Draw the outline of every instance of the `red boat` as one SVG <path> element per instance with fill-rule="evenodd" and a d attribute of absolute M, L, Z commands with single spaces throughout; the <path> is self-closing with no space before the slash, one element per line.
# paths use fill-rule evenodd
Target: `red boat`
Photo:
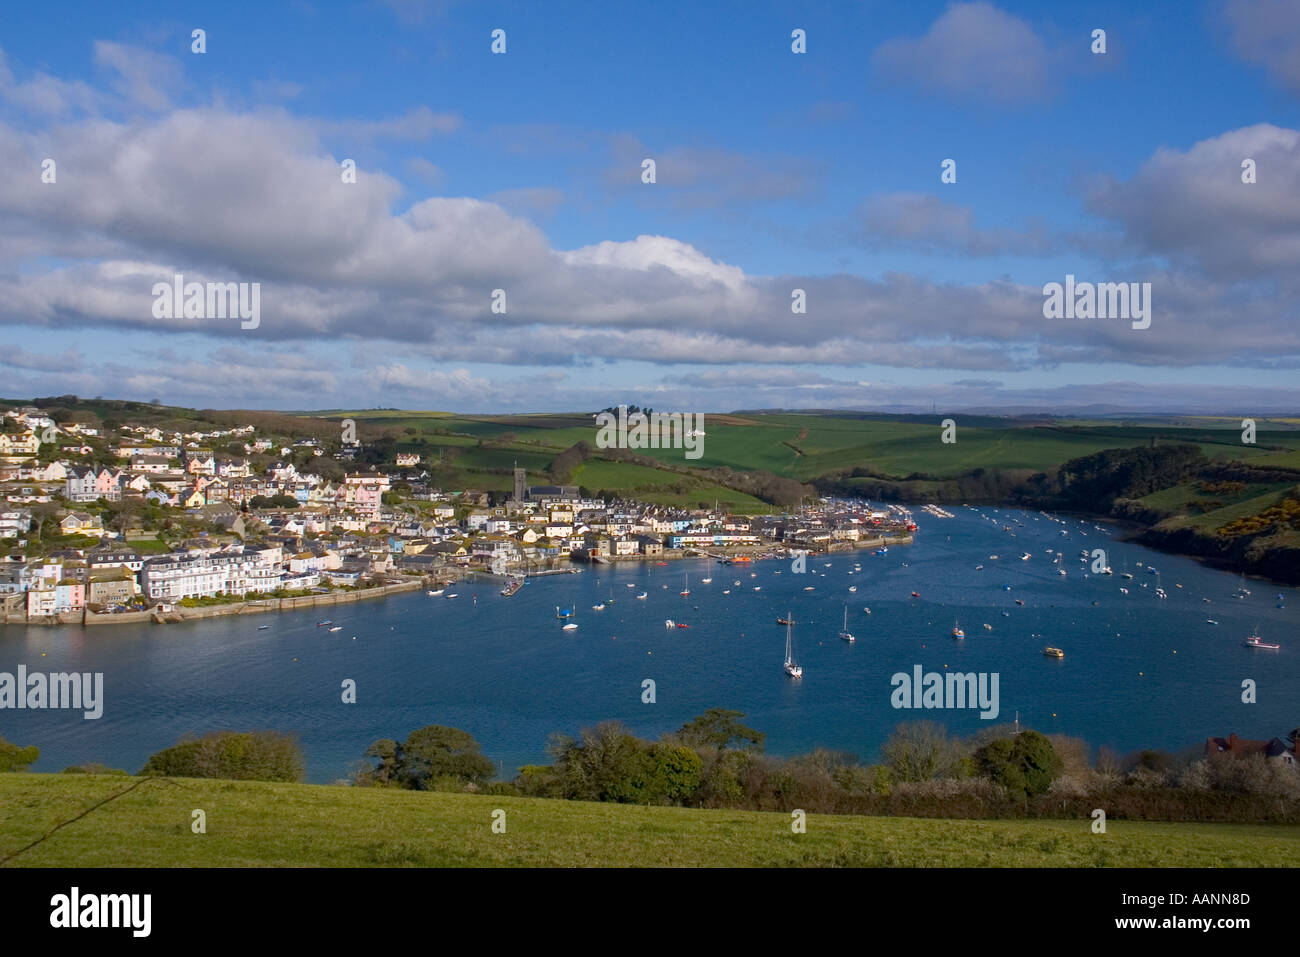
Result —
<path fill-rule="evenodd" d="M 1242 641 L 1242 644 L 1247 647 L 1271 650 L 1280 650 L 1280 644 L 1270 643 L 1264 642 L 1257 634 L 1253 634 Z"/>
<path fill-rule="evenodd" d="M 919 592 L 915 591 L 911 591 L 911 597 L 915 598 L 919 598 L 920 596 Z"/>
<path fill-rule="evenodd" d="M 676 627 L 680 629 L 685 629 L 690 627 L 685 623 L 676 623 Z"/>

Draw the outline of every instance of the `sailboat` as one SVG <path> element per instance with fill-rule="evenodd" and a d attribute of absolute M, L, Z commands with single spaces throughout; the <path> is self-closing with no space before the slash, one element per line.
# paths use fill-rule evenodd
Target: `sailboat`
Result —
<path fill-rule="evenodd" d="M 689 582 L 689 577 L 688 573 L 685 577 L 686 584 L 684 588 L 679 594 L 680 596 L 685 597 L 690 595 Z"/>
<path fill-rule="evenodd" d="M 959 623 L 955 622 L 954 627 L 951 633 L 952 638 L 960 640 L 966 637 L 964 630 L 960 628 Z"/>
<path fill-rule="evenodd" d="M 562 610 L 558 605 L 555 609 L 557 619 L 562 620 L 567 619 L 573 616 L 573 611 L 567 608 Z"/>
<path fill-rule="evenodd" d="M 711 583 L 712 579 L 711 575 L 711 571 L 712 557 L 710 557 L 709 564 L 709 576 L 701 578 L 701 582 L 705 584 Z"/>
<path fill-rule="evenodd" d="M 847 605 L 844 605 L 844 612 L 843 627 L 839 635 L 840 638 L 851 643 L 855 641 L 855 636 L 847 631 Z"/>
<path fill-rule="evenodd" d="M 784 671 L 792 677 L 797 679 L 802 677 L 802 667 L 795 663 L 793 655 L 791 626 L 793 622 L 791 615 L 788 612 L 787 619 L 787 633 L 785 654 L 785 658 L 783 667 Z"/>

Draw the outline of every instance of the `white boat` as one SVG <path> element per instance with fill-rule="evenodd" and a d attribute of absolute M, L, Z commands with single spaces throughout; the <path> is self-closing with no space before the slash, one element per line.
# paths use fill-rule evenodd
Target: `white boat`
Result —
<path fill-rule="evenodd" d="M 648 592 L 643 592 L 636 596 L 636 600 L 646 600 L 648 596 Z"/>
<path fill-rule="evenodd" d="M 329 632 L 337 632 L 342 630 L 342 626 L 333 626 L 328 629 Z"/>
<path fill-rule="evenodd" d="M 736 580 L 733 582 L 734 586 L 738 586 L 742 585 L 740 580 Z"/>
<path fill-rule="evenodd" d="M 814 586 L 807 586 L 802 590 L 807 591 L 812 591 L 814 590 Z"/>
<path fill-rule="evenodd" d="M 458 593 L 450 593 L 445 595 L 445 599 L 453 599 L 458 597 Z"/>
<path fill-rule="evenodd" d="M 842 631 L 838 634 L 840 638 L 851 643 L 855 641 L 855 636 L 847 631 L 847 605 L 845 605 Z"/>
<path fill-rule="evenodd" d="M 675 622 L 670 619 L 665 620 L 665 627 L 669 629 L 675 628 Z"/>
<path fill-rule="evenodd" d="M 858 590 L 856 586 L 850 586 L 848 590 L 849 590 L 850 593 L 854 593 Z"/>
<path fill-rule="evenodd" d="M 605 609 L 605 603 L 600 604 L 594 605 L 593 604 L 592 609 L 597 611 L 601 611 Z"/>
<path fill-rule="evenodd" d="M 754 586 L 752 590 L 757 591 L 761 590 L 761 586 Z"/>
<path fill-rule="evenodd" d="M 578 624 L 570 622 L 562 626 L 562 630 L 567 631 L 572 631 L 578 629 Z"/>
<path fill-rule="evenodd" d="M 795 662 L 793 654 L 792 639 L 792 615 L 787 613 L 787 633 L 785 654 L 785 658 L 783 666 L 784 671 L 792 677 L 797 679 L 802 677 L 802 667 Z"/>
<path fill-rule="evenodd" d="M 443 594 L 443 589 L 438 589 L 436 590 L 428 590 L 427 593 L 428 596 L 435 597 Z"/>

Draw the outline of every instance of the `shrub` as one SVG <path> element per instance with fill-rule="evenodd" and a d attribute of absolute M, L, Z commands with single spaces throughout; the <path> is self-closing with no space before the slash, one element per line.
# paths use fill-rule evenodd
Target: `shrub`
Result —
<path fill-rule="evenodd" d="M 303 778 L 303 760 L 296 741 L 292 736 L 270 731 L 245 733 L 222 731 L 211 733 L 197 740 L 183 740 L 176 745 L 152 755 L 140 773 L 145 775 L 297 782 Z"/>
<path fill-rule="evenodd" d="M 21 748 L 9 742 L 3 738 L 0 738 L 0 772 L 11 771 L 25 771 L 27 767 L 38 760 L 40 751 L 36 746 L 30 746 Z"/>

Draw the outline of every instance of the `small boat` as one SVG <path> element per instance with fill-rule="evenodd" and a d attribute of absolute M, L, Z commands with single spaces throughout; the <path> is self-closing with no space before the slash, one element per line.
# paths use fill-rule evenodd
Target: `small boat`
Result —
<path fill-rule="evenodd" d="M 680 596 L 685 597 L 690 595 L 689 584 L 689 578 L 688 574 L 685 578 L 685 585 L 683 590 L 679 594 Z"/>
<path fill-rule="evenodd" d="M 958 640 L 965 639 L 966 635 L 963 629 L 960 628 L 959 623 L 955 623 L 951 633 L 951 637 Z"/>
<path fill-rule="evenodd" d="M 573 611 L 567 608 L 563 609 L 556 605 L 555 610 L 555 617 L 559 620 L 567 619 L 573 616 Z"/>
<path fill-rule="evenodd" d="M 1067 576 L 1067 573 L 1065 569 L 1061 569 L 1058 571 L 1058 575 L 1063 576 L 1061 577 Z"/>
<path fill-rule="evenodd" d="M 1020 606 L 1022 606 L 1026 603 L 1021 599 L 1017 599 L 1016 598 L 1015 603 Z"/>
<path fill-rule="evenodd" d="M 458 593 L 448 593 L 443 597 L 448 600 L 458 597 Z"/>
<path fill-rule="evenodd" d="M 975 570 L 981 570 L 985 567 L 981 564 L 975 566 Z"/>
<path fill-rule="evenodd" d="M 777 624 L 782 626 L 791 625 L 795 622 L 791 619 L 779 617 L 775 620 Z"/>
<path fill-rule="evenodd" d="M 985 623 L 984 625 L 983 623 L 983 629 L 991 631 L 992 629 L 992 625 L 987 623 Z"/>
<path fill-rule="evenodd" d="M 670 619 L 665 620 L 665 627 L 670 629 L 675 627 L 675 622 Z"/>
<path fill-rule="evenodd" d="M 332 620 L 328 620 L 318 621 L 316 627 L 321 627 L 328 626 L 332 624 Z"/>
<path fill-rule="evenodd" d="M 675 626 L 680 629 L 685 629 L 689 628 L 689 624 L 679 622 Z"/>
<path fill-rule="evenodd" d="M 736 579 L 733 583 L 734 586 L 739 586 L 741 585 L 741 581 Z"/>
<path fill-rule="evenodd" d="M 855 636 L 847 631 L 847 604 L 844 607 L 844 613 L 843 626 L 838 638 L 847 641 L 851 643 L 855 641 Z"/>
<path fill-rule="evenodd" d="M 761 590 L 761 586 L 754 586 L 752 590 L 757 591 Z"/>
<path fill-rule="evenodd" d="M 814 590 L 814 586 L 807 586 L 802 590 L 807 591 L 812 591 Z"/>
<path fill-rule="evenodd" d="M 578 624 L 570 622 L 562 626 L 562 630 L 567 631 L 572 631 L 578 629 Z"/>
<path fill-rule="evenodd" d="M 722 593 L 726 595 L 730 594 L 730 589 L 724 589 Z"/>
<path fill-rule="evenodd" d="M 918 598 L 921 597 L 918 591 L 913 591 L 910 593 L 910 597 L 914 598 Z"/>
<path fill-rule="evenodd" d="M 635 583 L 627 583 L 626 586 L 628 588 L 633 588 L 635 587 Z"/>
<path fill-rule="evenodd" d="M 1043 649 L 1043 654 L 1046 656 L 1060 659 L 1064 657 L 1064 651 L 1058 648 L 1049 646 Z"/>
<path fill-rule="evenodd" d="M 593 604 L 592 609 L 597 611 L 601 611 L 605 609 L 605 603 L 600 604 L 594 605 Z"/>
<path fill-rule="evenodd" d="M 1243 640 L 1243 645 L 1247 647 L 1270 650 L 1280 650 L 1280 644 L 1270 643 L 1264 642 L 1259 635 L 1255 633 Z"/>
<path fill-rule="evenodd" d="M 868 615 L 872 613 L 870 608 L 868 607 L 864 607 L 864 613 L 868 614 Z"/>
<path fill-rule="evenodd" d="M 1216 620 L 1212 619 L 1206 619 L 1206 623 L 1214 625 L 1218 625 L 1220 623 Z"/>
<path fill-rule="evenodd" d="M 1021 557 L 1021 561 L 1027 561 L 1031 557 L 1031 553 L 1025 552 Z"/>
<path fill-rule="evenodd" d="M 850 586 L 848 590 L 850 593 L 854 593 L 858 590 L 856 586 Z"/>
<path fill-rule="evenodd" d="M 257 630 L 265 630 L 269 629 L 270 625 L 260 625 Z"/>
<path fill-rule="evenodd" d="M 992 554 L 988 556 L 990 560 L 998 560 L 998 555 L 994 554 Z"/>
<path fill-rule="evenodd" d="M 648 592 L 642 592 L 636 596 L 636 600 L 646 600 L 648 596 Z"/>
<path fill-rule="evenodd" d="M 329 632 L 336 632 L 342 630 L 342 626 L 333 626 L 328 629 Z"/>

